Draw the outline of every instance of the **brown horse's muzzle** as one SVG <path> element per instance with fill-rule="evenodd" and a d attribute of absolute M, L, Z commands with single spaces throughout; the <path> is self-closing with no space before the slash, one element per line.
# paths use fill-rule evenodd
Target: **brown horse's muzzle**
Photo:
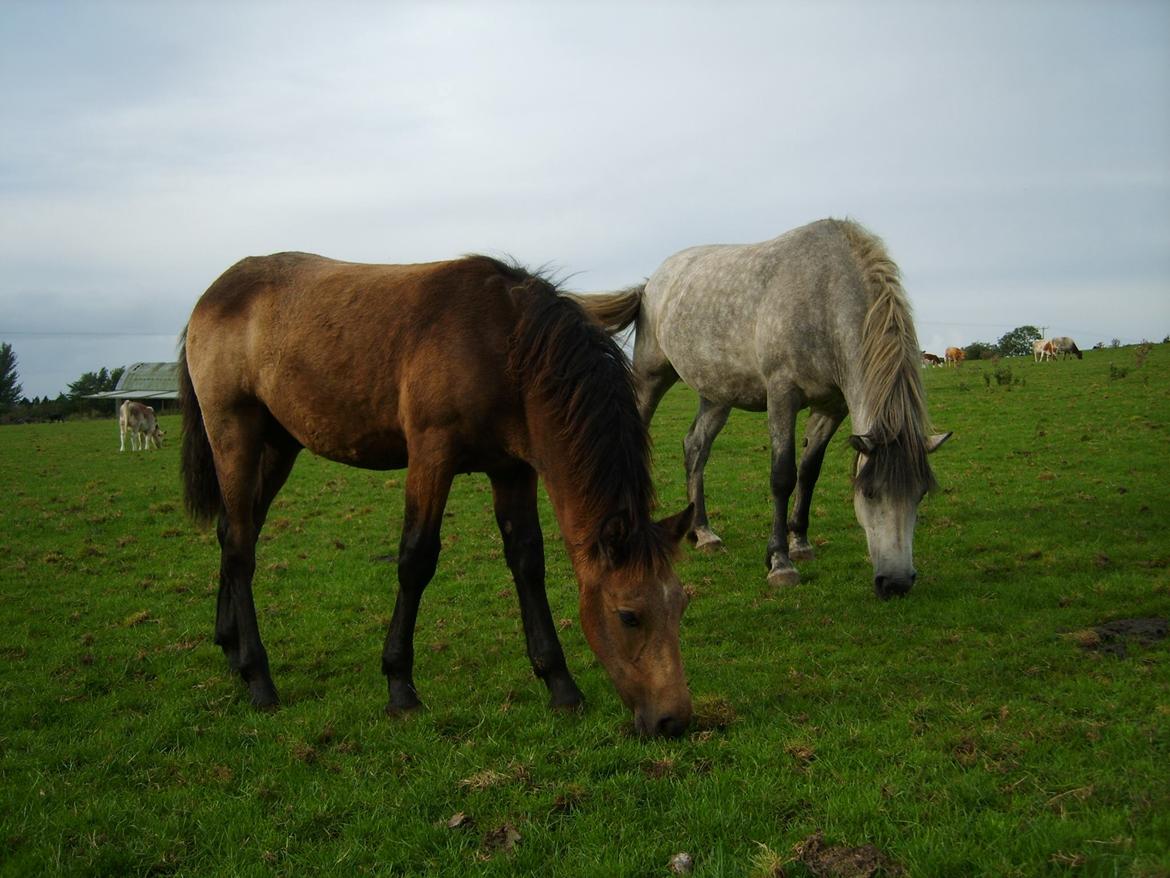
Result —
<path fill-rule="evenodd" d="M 638 708 L 634 709 L 635 726 L 639 735 L 643 737 L 653 737 L 658 736 L 674 738 L 682 736 L 688 727 L 692 717 L 693 709 L 689 690 L 684 690 L 683 694 L 676 699 L 674 704 L 665 709 Z"/>

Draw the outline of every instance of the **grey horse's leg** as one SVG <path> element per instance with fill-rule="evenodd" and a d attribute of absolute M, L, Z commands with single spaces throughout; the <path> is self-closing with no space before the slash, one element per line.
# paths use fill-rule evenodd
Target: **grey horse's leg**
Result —
<path fill-rule="evenodd" d="M 789 557 L 786 514 L 789 499 L 797 481 L 795 446 L 795 422 L 797 413 L 804 403 L 796 388 L 785 388 L 780 391 L 769 391 L 767 404 L 769 428 L 772 447 L 771 487 L 774 501 L 773 530 L 769 541 L 766 563 L 769 568 L 768 583 L 774 586 L 796 585 L 801 580 Z"/>
<path fill-rule="evenodd" d="M 722 547 L 722 540 L 710 529 L 705 504 L 703 473 L 713 442 L 728 419 L 730 407 L 716 404 L 700 396 L 699 409 L 683 443 L 687 480 L 688 498 L 695 508 L 692 530 L 689 535 L 698 549 L 712 551 Z"/>
<path fill-rule="evenodd" d="M 789 558 L 794 561 L 813 560 L 815 553 L 807 538 L 812 496 L 829 442 L 847 413 L 843 410 L 839 412 L 813 410 L 805 428 L 805 448 L 799 466 L 792 513 L 788 522 L 789 532 Z"/>

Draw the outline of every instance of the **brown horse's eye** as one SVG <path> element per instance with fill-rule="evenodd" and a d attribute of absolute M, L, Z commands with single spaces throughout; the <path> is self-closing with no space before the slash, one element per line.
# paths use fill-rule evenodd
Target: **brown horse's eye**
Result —
<path fill-rule="evenodd" d="M 619 610 L 618 613 L 621 623 L 628 628 L 635 628 L 639 626 L 640 622 L 639 618 L 636 613 L 626 610 Z"/>

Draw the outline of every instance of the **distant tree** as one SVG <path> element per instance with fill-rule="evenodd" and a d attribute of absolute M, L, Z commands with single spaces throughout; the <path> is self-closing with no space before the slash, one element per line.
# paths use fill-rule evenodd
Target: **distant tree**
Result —
<path fill-rule="evenodd" d="M 999 354 L 998 348 L 993 344 L 986 342 L 976 341 L 968 345 L 964 350 L 967 361 L 986 359 L 991 359 Z"/>
<path fill-rule="evenodd" d="M 1001 356 L 1010 357 L 1031 355 L 1033 342 L 1042 338 L 1042 333 L 1034 325 L 1022 325 L 1003 335 L 996 344 Z"/>
<path fill-rule="evenodd" d="M 96 410 L 102 405 L 101 401 L 87 399 L 88 395 L 114 390 L 125 369 L 121 366 L 111 371 L 104 367 L 96 372 L 86 372 L 78 379 L 68 385 L 68 394 L 59 396 L 58 401 L 66 400 L 68 412 L 74 412 L 80 409 L 87 409 Z"/>
<path fill-rule="evenodd" d="M 0 347 L 0 411 L 8 411 L 20 401 L 23 391 L 22 387 L 18 380 L 17 359 L 10 344 L 4 342 Z"/>
<path fill-rule="evenodd" d="M 91 394 L 105 392 L 114 390 L 119 379 L 124 371 L 124 367 L 118 367 L 111 372 L 103 366 L 98 372 L 86 372 L 78 379 L 68 385 L 70 399 L 78 401 Z"/>

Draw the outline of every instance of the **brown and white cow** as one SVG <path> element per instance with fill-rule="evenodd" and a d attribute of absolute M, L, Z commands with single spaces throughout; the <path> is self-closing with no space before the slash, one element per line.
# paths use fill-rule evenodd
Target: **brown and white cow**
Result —
<path fill-rule="evenodd" d="M 936 355 L 924 351 L 921 353 L 922 363 L 925 366 L 939 366 L 943 365 L 943 359 Z"/>
<path fill-rule="evenodd" d="M 1055 359 L 1055 349 L 1053 340 L 1049 339 L 1041 339 L 1033 341 L 1033 348 L 1034 362 L 1042 362 Z"/>
<path fill-rule="evenodd" d="M 158 425 L 153 407 L 131 400 L 125 400 L 120 408 L 119 424 L 120 428 L 120 451 L 124 451 L 128 432 L 132 450 L 145 450 L 151 445 L 157 449 L 161 448 L 165 434 Z"/>

